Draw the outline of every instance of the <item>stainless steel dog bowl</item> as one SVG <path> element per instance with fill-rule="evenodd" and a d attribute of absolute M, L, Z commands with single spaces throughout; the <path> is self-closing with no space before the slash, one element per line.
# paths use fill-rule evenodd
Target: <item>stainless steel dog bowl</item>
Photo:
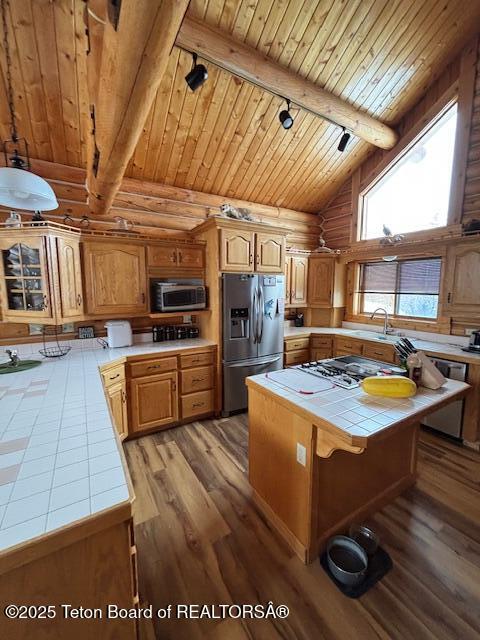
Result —
<path fill-rule="evenodd" d="M 343 584 L 349 586 L 354 586 L 358 585 L 364 580 L 368 565 L 368 557 L 365 551 L 357 542 L 346 536 L 339 535 L 330 539 L 327 545 L 327 558 L 328 566 L 331 572 L 336 579 Z"/>

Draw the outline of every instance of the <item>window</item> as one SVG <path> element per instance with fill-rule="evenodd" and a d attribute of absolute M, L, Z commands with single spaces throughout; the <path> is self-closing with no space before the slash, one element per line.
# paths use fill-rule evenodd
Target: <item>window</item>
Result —
<path fill-rule="evenodd" d="M 383 307 L 391 315 L 406 317 L 425 318 L 432 319 L 438 316 L 438 300 L 440 284 L 441 262 L 440 258 L 423 259 L 394 261 L 388 262 L 370 262 L 362 264 L 360 270 L 360 309 L 362 313 L 371 313 L 379 307 Z"/>
<path fill-rule="evenodd" d="M 457 108 L 455 103 L 422 136 L 362 197 L 361 216 L 361 240 L 383 237 L 383 226 L 386 225 L 394 234 L 411 232 L 445 226 L 447 221 L 456 126 Z"/>

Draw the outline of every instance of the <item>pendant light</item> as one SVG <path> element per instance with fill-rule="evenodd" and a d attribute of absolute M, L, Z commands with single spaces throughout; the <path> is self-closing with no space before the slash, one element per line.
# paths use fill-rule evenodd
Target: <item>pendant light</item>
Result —
<path fill-rule="evenodd" d="M 7 11 L 9 7 L 9 0 L 0 0 L 3 29 L 3 42 L 6 60 L 7 93 L 10 116 L 11 139 L 2 142 L 3 151 L 5 158 L 5 167 L 0 167 L 0 205 L 11 208 L 35 211 L 46 211 L 58 208 L 58 203 L 54 192 L 48 183 L 42 178 L 30 172 L 30 162 L 27 141 L 23 138 L 19 138 L 16 126 L 16 116 L 14 106 L 14 95 L 12 81 L 12 64 L 8 38 Z"/>
<path fill-rule="evenodd" d="M 206 68 L 203 64 L 197 64 L 197 53 L 192 53 L 193 63 L 191 71 L 185 76 L 185 80 L 190 89 L 194 92 L 201 86 L 202 86 L 208 77 L 208 72 Z"/>
<path fill-rule="evenodd" d="M 279 119 L 284 129 L 290 129 L 293 125 L 294 121 L 293 117 L 290 112 L 290 105 L 291 103 L 289 99 L 285 99 L 287 104 L 287 109 L 281 111 L 279 115 Z"/>
<path fill-rule="evenodd" d="M 346 131 L 344 127 L 342 127 L 343 131 L 343 133 L 340 139 L 338 146 L 338 151 L 342 152 L 345 151 L 347 145 L 350 139 L 351 135 L 350 133 Z"/>

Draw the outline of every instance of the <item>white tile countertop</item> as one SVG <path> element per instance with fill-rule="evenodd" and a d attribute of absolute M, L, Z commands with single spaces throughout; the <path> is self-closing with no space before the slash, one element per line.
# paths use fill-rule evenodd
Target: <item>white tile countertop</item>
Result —
<path fill-rule="evenodd" d="M 18 345 L 19 356 L 43 360 L 41 365 L 27 371 L 0 375 L 0 553 L 6 549 L 130 500 L 129 485 L 122 461 L 123 454 L 112 423 L 99 371 L 101 365 L 127 357 L 201 348 L 215 344 L 199 338 L 161 343 L 144 343 L 121 349 L 104 349 L 91 340 L 86 346 L 79 340 L 65 357 L 56 359 L 44 359 L 38 354 L 39 344 Z"/>
<path fill-rule="evenodd" d="M 336 335 L 348 337 L 359 340 L 368 340 L 378 344 L 389 344 L 393 345 L 396 341 L 401 339 L 401 335 L 387 335 L 386 339 L 378 332 L 341 327 L 336 328 L 328 327 L 299 327 L 285 326 L 284 333 L 284 338 L 291 338 L 318 334 L 323 335 Z M 407 335 L 407 336 L 417 349 L 421 350 L 430 355 L 449 358 L 456 361 L 480 365 L 480 354 L 463 351 L 460 345 L 444 342 L 446 341 L 439 342 L 412 337 Z M 455 336 L 448 336 L 453 341 L 458 337 Z M 445 340 L 447 336 L 442 336 Z"/>
<path fill-rule="evenodd" d="M 420 387 L 416 395 L 410 398 L 390 398 L 370 395 L 364 392 L 361 387 L 348 390 L 333 385 L 329 388 L 312 394 L 297 392 L 269 379 L 267 374 L 259 374 L 249 378 L 250 381 L 274 394 L 283 401 L 310 414 L 311 421 L 319 427 L 326 423 L 342 434 L 367 439 L 385 429 L 395 426 L 416 415 L 424 415 L 435 410 L 435 406 L 468 390 L 469 385 L 463 382 L 447 379 L 446 383 L 438 390 L 432 390 Z M 304 373 L 310 378 L 309 373 Z"/>

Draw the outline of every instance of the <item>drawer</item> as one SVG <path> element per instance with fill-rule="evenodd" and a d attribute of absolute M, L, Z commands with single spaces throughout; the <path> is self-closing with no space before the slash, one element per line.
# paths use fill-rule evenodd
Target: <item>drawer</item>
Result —
<path fill-rule="evenodd" d="M 167 358 L 147 360 L 130 364 L 130 373 L 131 377 L 139 377 L 177 370 L 177 357 L 167 357 Z"/>
<path fill-rule="evenodd" d="M 214 351 L 209 351 L 211 352 L 198 353 L 186 355 L 181 355 L 180 360 L 181 368 L 183 369 L 207 365 L 212 365 L 214 362 Z"/>
<path fill-rule="evenodd" d="M 181 393 L 185 394 L 203 390 L 212 389 L 214 380 L 213 367 L 208 366 L 206 367 L 200 367 L 181 371 Z"/>
<path fill-rule="evenodd" d="M 310 337 L 302 338 L 287 340 L 285 340 L 285 351 L 289 352 L 290 351 L 294 351 L 302 349 L 308 349 L 310 344 Z"/>
<path fill-rule="evenodd" d="M 363 354 L 365 357 L 383 361 L 391 363 L 395 363 L 395 353 L 394 348 L 389 345 L 380 345 L 369 343 L 364 343 L 363 348 Z"/>
<path fill-rule="evenodd" d="M 336 352 L 341 351 L 345 352 L 349 355 L 362 355 L 362 342 L 353 339 L 341 337 L 337 337 L 335 341 L 335 348 Z"/>
<path fill-rule="evenodd" d="M 310 350 L 310 360 L 313 361 L 326 359 L 332 357 L 332 352 L 331 348 L 314 348 Z"/>
<path fill-rule="evenodd" d="M 303 349 L 296 351 L 290 351 L 285 353 L 285 365 L 289 366 L 306 362 L 310 361 L 310 353 L 309 349 Z"/>
<path fill-rule="evenodd" d="M 105 388 L 108 388 L 113 385 L 125 380 L 125 369 L 124 364 L 112 367 L 107 370 L 101 372 Z"/>
<path fill-rule="evenodd" d="M 312 349 L 321 348 L 328 349 L 332 349 L 333 339 L 331 336 L 311 336 L 310 341 L 310 345 Z"/>
<path fill-rule="evenodd" d="M 183 420 L 195 416 L 214 412 L 214 390 L 208 390 L 194 393 L 181 397 L 181 414 Z"/>

